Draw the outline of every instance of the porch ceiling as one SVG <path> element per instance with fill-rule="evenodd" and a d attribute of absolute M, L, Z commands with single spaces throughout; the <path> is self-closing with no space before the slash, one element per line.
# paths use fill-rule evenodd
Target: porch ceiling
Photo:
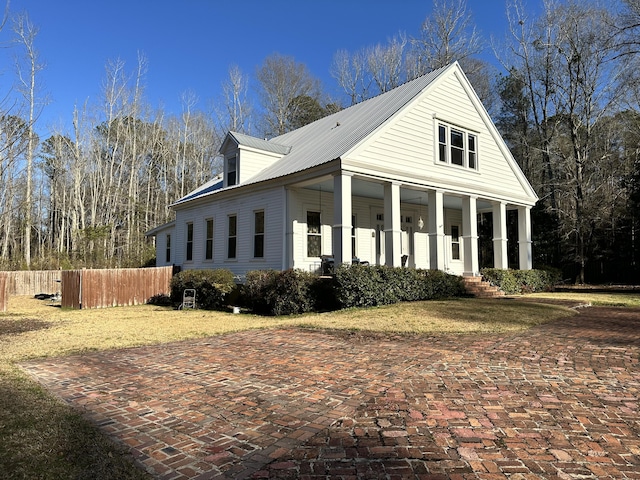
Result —
<path fill-rule="evenodd" d="M 357 178 L 353 178 L 351 188 L 354 196 L 383 200 L 384 196 L 384 189 L 383 184 Z M 421 191 L 413 189 L 401 188 L 400 193 L 401 203 L 420 205 L 428 205 L 428 198 L 427 191 Z M 305 186 L 305 188 L 312 190 L 321 190 L 324 192 L 333 192 L 333 179 L 327 179 L 319 183 Z M 449 195 L 444 195 L 444 208 L 462 209 L 462 198 L 457 196 Z M 478 199 L 477 208 L 479 210 L 491 209 L 491 203 L 485 200 Z"/>

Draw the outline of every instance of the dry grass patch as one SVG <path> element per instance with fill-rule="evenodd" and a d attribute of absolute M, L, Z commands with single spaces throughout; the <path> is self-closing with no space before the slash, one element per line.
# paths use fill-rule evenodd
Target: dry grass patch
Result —
<path fill-rule="evenodd" d="M 578 304 L 588 304 L 596 306 L 608 306 L 629 307 L 636 308 L 640 307 L 640 292 L 636 291 L 629 292 L 624 290 L 616 291 L 596 291 L 586 288 L 568 292 L 545 292 L 526 295 L 526 298 L 537 300 L 551 299 L 552 300 L 572 301 Z"/>

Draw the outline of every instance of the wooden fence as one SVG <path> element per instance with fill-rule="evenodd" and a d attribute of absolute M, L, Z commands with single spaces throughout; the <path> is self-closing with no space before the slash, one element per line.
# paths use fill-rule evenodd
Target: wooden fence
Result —
<path fill-rule="evenodd" d="M 37 271 L 10 271 L 4 272 L 7 277 L 7 287 L 9 295 L 35 295 L 41 293 L 45 293 L 54 294 L 60 290 L 61 270 Z"/>
<path fill-rule="evenodd" d="M 134 269 L 74 270 L 62 271 L 62 306 L 76 309 L 99 308 L 143 304 L 147 302 L 152 296 L 159 294 L 168 294 L 170 290 L 170 282 L 174 272 L 173 266 L 165 267 Z"/>

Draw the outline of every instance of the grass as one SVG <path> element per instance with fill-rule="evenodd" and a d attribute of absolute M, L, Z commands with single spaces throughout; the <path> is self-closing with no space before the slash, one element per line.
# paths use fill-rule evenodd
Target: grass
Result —
<path fill-rule="evenodd" d="M 92 351 L 161 343 L 216 335 L 244 330 L 281 327 L 380 332 L 384 334 L 507 334 L 519 332 L 538 324 L 571 315 L 575 312 L 565 307 L 512 300 L 499 301 L 472 299 L 408 303 L 369 309 L 354 309 L 335 312 L 287 317 L 266 317 L 194 310 L 176 311 L 169 308 L 150 306 L 122 307 L 98 310 L 63 310 L 31 298 L 16 297 L 10 299 L 8 313 L 0 313 L 0 471 L 3 479 L 142 479 L 149 476 L 137 469 L 124 449 L 112 442 L 84 420 L 77 412 L 55 399 L 24 374 L 17 364 L 28 359 L 59 356 Z"/>
<path fill-rule="evenodd" d="M 575 291 L 567 292 L 547 292 L 528 295 L 529 298 L 542 300 L 546 299 L 570 301 L 583 304 L 588 304 L 598 306 L 638 307 L 640 307 L 640 292 L 636 291 L 632 292 L 619 291 L 607 292 L 594 292 L 587 289 L 576 289 Z"/>

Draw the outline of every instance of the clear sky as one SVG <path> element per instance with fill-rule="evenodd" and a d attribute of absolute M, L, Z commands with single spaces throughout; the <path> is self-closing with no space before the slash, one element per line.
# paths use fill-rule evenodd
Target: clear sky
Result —
<path fill-rule="evenodd" d="M 326 90 L 336 96 L 340 94 L 329 72 L 334 53 L 340 49 L 354 51 L 386 40 L 400 31 L 416 37 L 422 22 L 432 10 L 432 0 L 119 0 L 11 0 L 11 12 L 26 12 L 39 30 L 35 45 L 46 67 L 40 74 L 41 91 L 49 96 L 49 103 L 44 109 L 39 130 L 63 122 L 68 128 L 75 103 L 98 103 L 107 61 L 119 58 L 125 61 L 127 70 L 134 72 L 139 51 L 148 59 L 148 71 L 145 78 L 146 97 L 153 107 L 164 106 L 167 113 L 180 113 L 180 95 L 187 90 L 195 92 L 201 101 L 200 108 L 204 109 L 208 101 L 219 96 L 221 83 L 226 77 L 230 65 L 237 64 L 245 74 L 252 74 L 267 56 L 276 52 L 290 56 L 307 65 L 312 74 L 322 80 Z M 503 37 L 506 29 L 505 0 L 466 0 L 480 32 L 488 39 L 490 34 Z M 13 76 L 12 51 L 3 48 L 0 52 L 0 95 L 4 93 Z M 3 45 L 8 41 L 11 33 L 9 24 L 0 34 Z"/>

